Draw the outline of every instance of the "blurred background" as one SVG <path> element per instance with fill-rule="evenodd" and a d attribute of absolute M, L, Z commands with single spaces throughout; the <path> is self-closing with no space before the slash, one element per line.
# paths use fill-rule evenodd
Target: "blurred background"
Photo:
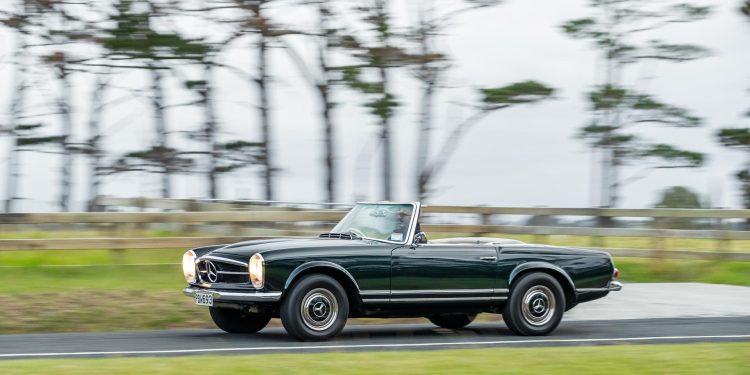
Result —
<path fill-rule="evenodd" d="M 530 242 L 604 249 L 614 255 L 625 282 L 684 281 L 750 285 L 750 71 L 750 1 L 536 0 L 412 1 L 194 0 L 5 0 L 0 3 L 0 176 L 3 205 L 0 222 L 0 306 L 0 332 L 84 331 L 212 326 L 206 314 L 181 295 L 180 256 L 187 248 L 267 236 L 312 235 L 329 230 L 352 202 L 363 200 L 419 200 L 429 205 L 422 220 L 429 238 L 466 235 L 511 237 Z M 53 307 L 40 312 L 36 300 Z"/>
<path fill-rule="evenodd" d="M 442 204 L 569 207 L 654 207 L 668 188 L 683 185 L 702 207 L 748 208 L 748 103 L 750 18 L 742 1 L 534 1 L 299 1 L 291 0 L 117 1 L 7 0 L 0 5 L 0 128 L 2 136 L 0 166 L 5 213 L 96 210 L 92 203 L 96 196 L 275 200 L 313 202 L 352 202 L 358 200 L 417 200 Z"/>

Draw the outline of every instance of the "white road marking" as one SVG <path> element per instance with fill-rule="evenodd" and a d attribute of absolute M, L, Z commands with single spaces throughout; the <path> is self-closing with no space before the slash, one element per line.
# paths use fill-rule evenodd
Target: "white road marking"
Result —
<path fill-rule="evenodd" d="M 486 341 L 450 342 L 424 343 L 360 344 L 352 345 L 321 345 L 299 346 L 252 347 L 236 348 L 216 348 L 161 350 L 107 351 L 35 353 L 0 354 L 0 358 L 47 357 L 74 356 L 99 356 L 122 355 L 171 354 L 256 351 L 318 350 L 343 349 L 407 348 L 443 347 L 448 346 L 479 346 L 513 344 L 569 343 L 623 342 L 654 341 L 709 339 L 729 339 L 750 338 L 750 335 L 720 335 L 698 336 L 666 336 L 644 337 L 606 338 L 574 339 L 541 339 L 519 340 Z"/>

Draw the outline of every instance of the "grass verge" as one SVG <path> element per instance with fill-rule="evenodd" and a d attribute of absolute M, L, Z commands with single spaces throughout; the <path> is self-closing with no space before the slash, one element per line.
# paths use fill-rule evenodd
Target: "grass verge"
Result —
<path fill-rule="evenodd" d="M 538 348 L 503 348 L 406 352 L 382 352 L 217 356 L 205 356 L 158 358 L 57 359 L 53 360 L 17 360 L 0 362 L 0 372 L 7 375 L 24 374 L 99 374 L 106 373 L 111 375 L 139 373 L 158 374 L 180 374 L 193 373 L 197 368 L 206 373 L 309 374 L 407 374 L 411 375 L 448 373 L 453 374 L 564 374 L 573 373 L 578 375 L 612 373 L 644 374 L 747 374 L 750 370 L 750 343 L 723 343 L 715 344 L 648 345 L 620 345 L 614 350 L 609 346 Z"/>

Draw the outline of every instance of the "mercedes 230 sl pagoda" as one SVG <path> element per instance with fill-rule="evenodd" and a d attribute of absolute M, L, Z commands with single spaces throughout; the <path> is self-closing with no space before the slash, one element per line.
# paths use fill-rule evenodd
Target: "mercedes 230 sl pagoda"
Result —
<path fill-rule="evenodd" d="M 546 335 L 558 327 L 564 312 L 581 303 L 600 298 L 623 287 L 616 280 L 618 272 L 609 253 L 599 251 L 527 244 L 518 241 L 498 238 L 449 238 L 429 241 L 419 226 L 420 203 L 362 203 L 356 205 L 331 231 L 314 238 L 290 238 L 247 241 L 234 244 L 200 247 L 187 251 L 183 257 L 183 271 L 188 285 L 183 291 L 199 305 L 208 307 L 212 319 L 219 328 L 230 333 L 254 333 L 264 328 L 273 317 L 279 318 L 288 333 L 299 340 L 323 340 L 338 335 L 350 317 L 425 317 L 438 326 L 457 330 L 471 323 L 478 313 L 502 314 L 505 324 L 517 335 Z"/>

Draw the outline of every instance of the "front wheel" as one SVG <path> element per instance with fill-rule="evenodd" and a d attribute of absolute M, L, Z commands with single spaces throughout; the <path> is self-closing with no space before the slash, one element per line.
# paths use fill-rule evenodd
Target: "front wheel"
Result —
<path fill-rule="evenodd" d="M 293 286 L 281 305 L 280 315 L 283 326 L 290 335 L 300 340 L 325 340 L 338 334 L 345 326 L 349 312 L 348 298 L 342 286 L 334 279 L 325 275 L 314 274 L 303 278 Z"/>
<path fill-rule="evenodd" d="M 516 334 L 533 336 L 540 335 L 545 335 L 553 331 L 559 324 L 565 309 L 566 302 L 562 287 L 556 279 L 547 273 L 534 272 L 524 275 L 513 285 L 509 299 L 503 311 L 503 319 L 508 327 Z"/>
<path fill-rule="evenodd" d="M 266 327 L 271 319 L 271 314 L 259 314 L 247 313 L 241 310 L 225 308 L 209 307 L 210 315 L 216 326 L 228 333 L 255 333 Z"/>
<path fill-rule="evenodd" d="M 453 329 L 459 329 L 464 327 L 471 323 L 476 317 L 476 314 L 441 314 L 427 317 L 431 322 L 437 326 L 444 328 Z"/>

